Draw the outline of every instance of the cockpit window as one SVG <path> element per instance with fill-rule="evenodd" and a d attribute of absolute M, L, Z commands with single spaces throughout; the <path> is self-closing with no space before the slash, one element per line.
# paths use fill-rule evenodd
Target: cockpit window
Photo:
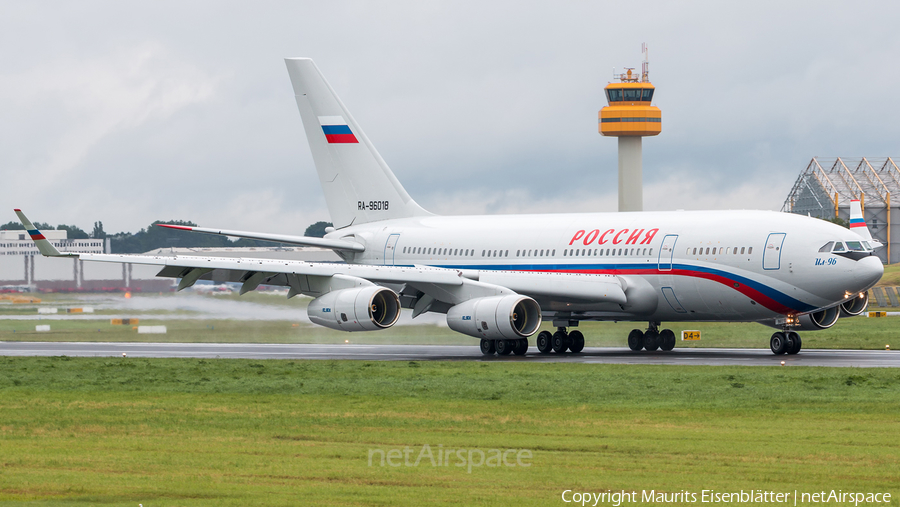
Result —
<path fill-rule="evenodd" d="M 874 249 L 870 243 L 866 241 L 863 241 L 863 245 L 866 250 L 866 251 L 870 251 L 874 250 Z"/>
<path fill-rule="evenodd" d="M 836 242 L 835 246 L 834 247 L 833 252 L 844 252 L 846 251 L 842 242 Z"/>
<path fill-rule="evenodd" d="M 864 248 L 861 241 L 848 241 L 847 243 L 846 241 L 847 248 L 851 251 L 864 251 Z"/>
<path fill-rule="evenodd" d="M 820 252 L 831 252 L 833 245 L 834 247 L 834 241 L 830 241 L 827 243 L 818 250 Z"/>

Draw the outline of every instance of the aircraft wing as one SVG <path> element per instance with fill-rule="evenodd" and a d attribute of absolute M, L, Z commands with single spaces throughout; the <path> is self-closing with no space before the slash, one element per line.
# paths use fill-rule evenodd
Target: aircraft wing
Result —
<path fill-rule="evenodd" d="M 331 249 L 361 252 L 365 250 L 365 246 L 357 242 L 335 239 L 331 239 L 311 237 L 251 232 L 243 231 L 208 228 L 182 226 L 166 224 L 157 224 L 157 226 L 174 229 L 201 233 L 236 237 L 277 242 L 296 245 L 321 247 Z"/>
<path fill-rule="evenodd" d="M 241 294 L 253 290 L 261 284 L 290 287 L 289 297 L 300 293 L 315 297 L 333 290 L 370 284 L 407 285 L 427 294 L 436 300 L 452 305 L 474 298 L 508 294 L 517 294 L 574 299 L 598 302 L 626 303 L 626 297 L 619 278 L 611 275 L 592 275 L 557 273 L 508 272 L 474 274 L 452 269 L 417 266 L 380 266 L 340 263 L 268 259 L 232 258 L 189 256 L 156 256 L 121 254 L 83 254 L 75 254 L 85 261 L 155 265 L 163 267 L 157 276 L 180 278 L 178 290 L 189 287 L 201 279 L 242 283 Z"/>

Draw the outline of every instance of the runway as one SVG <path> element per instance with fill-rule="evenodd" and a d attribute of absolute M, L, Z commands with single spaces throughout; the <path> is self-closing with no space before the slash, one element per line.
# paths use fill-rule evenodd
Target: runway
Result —
<path fill-rule="evenodd" d="M 635 352 L 622 348 L 585 348 L 581 354 L 540 354 L 533 346 L 525 356 L 483 356 L 477 346 L 314 344 L 230 344 L 208 343 L 32 342 L 0 342 L 0 356 L 121 357 L 124 352 L 128 357 L 143 358 L 233 358 L 266 359 L 366 360 L 427 361 L 440 360 L 463 361 L 536 362 L 561 362 L 601 364 L 726 365 L 779 366 L 782 360 L 788 366 L 865 367 L 900 367 L 900 352 L 879 350 L 830 350 L 818 349 L 804 350 L 796 355 L 775 356 L 767 349 L 719 349 L 677 348 L 669 352 Z"/>

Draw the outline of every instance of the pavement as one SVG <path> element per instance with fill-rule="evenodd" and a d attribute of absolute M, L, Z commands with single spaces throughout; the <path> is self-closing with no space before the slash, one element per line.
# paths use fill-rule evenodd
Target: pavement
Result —
<path fill-rule="evenodd" d="M 539 362 L 555 362 L 625 364 L 714 365 L 779 366 L 783 360 L 786 366 L 864 367 L 900 367 L 900 351 L 860 350 L 804 349 L 799 354 L 776 356 L 766 349 L 677 348 L 669 352 L 633 352 L 625 348 L 585 348 L 580 354 L 540 354 L 533 346 L 525 356 L 483 356 L 478 346 L 406 345 L 312 344 L 136 343 L 110 342 L 0 342 L 0 356 L 122 357 L 123 352 L 127 357 L 150 358 L 207 358 L 368 360 L 429 361 L 433 360 Z"/>

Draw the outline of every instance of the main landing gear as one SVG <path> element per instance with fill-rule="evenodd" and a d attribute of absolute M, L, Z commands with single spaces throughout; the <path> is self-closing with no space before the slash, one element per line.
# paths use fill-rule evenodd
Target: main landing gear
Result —
<path fill-rule="evenodd" d="M 568 352 L 579 353 L 583 350 L 585 343 L 584 335 L 580 331 L 574 330 L 568 333 L 565 327 L 561 327 L 554 333 L 545 330 L 538 334 L 536 341 L 537 348 L 543 355 L 551 352 L 562 353 Z M 524 355 L 528 349 L 528 340 L 523 338 L 516 340 L 481 340 L 481 350 L 484 355 L 507 355 L 511 354 Z"/>
<path fill-rule="evenodd" d="M 802 345 L 802 341 L 799 334 L 793 331 L 784 330 L 786 331 L 777 332 L 773 334 L 770 340 L 770 348 L 775 355 L 788 354 L 793 355 L 800 352 Z"/>
<path fill-rule="evenodd" d="M 528 340 L 524 338 L 520 339 L 508 340 L 492 340 L 482 339 L 480 344 L 483 355 L 492 355 L 495 353 L 502 356 L 513 354 L 518 355 L 524 355 L 529 347 Z"/>
<path fill-rule="evenodd" d="M 630 332 L 628 338 L 628 346 L 633 351 L 640 351 L 644 349 L 648 351 L 654 351 L 658 350 L 666 351 L 670 351 L 675 347 L 676 339 L 675 333 L 668 329 L 659 330 L 659 323 L 650 322 L 648 330 L 644 332 L 636 328 Z"/>
<path fill-rule="evenodd" d="M 568 333 L 565 327 L 559 327 L 556 332 L 551 334 L 549 331 L 543 331 L 539 333 L 536 342 L 539 351 L 543 354 L 547 354 L 551 352 L 562 353 L 569 351 L 573 353 L 579 353 L 583 350 L 585 343 L 584 336 L 580 331 L 574 330 Z"/>

